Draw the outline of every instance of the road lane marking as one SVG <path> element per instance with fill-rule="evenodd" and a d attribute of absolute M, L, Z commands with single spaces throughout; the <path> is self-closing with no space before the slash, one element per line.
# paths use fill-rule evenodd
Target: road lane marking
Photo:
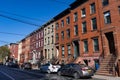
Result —
<path fill-rule="evenodd" d="M 0 71 L 1 73 L 8 77 L 12 80 L 16 80 L 15 79 L 6 73 L 2 71 Z"/>

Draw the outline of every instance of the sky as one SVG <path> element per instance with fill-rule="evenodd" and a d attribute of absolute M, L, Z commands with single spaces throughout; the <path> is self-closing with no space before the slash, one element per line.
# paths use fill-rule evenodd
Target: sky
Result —
<path fill-rule="evenodd" d="M 15 43 L 21 40 L 26 37 L 26 35 L 30 34 L 33 31 L 37 29 L 42 25 L 44 24 L 52 18 L 70 6 L 68 5 L 70 4 L 76 0 L 0 0 L 0 46 L 12 43 Z M 35 24 L 35 25 L 31 25 L 31 24 Z M 38 26 L 35 26 L 36 24 Z M 29 24 L 26 24 L 27 23 Z"/>

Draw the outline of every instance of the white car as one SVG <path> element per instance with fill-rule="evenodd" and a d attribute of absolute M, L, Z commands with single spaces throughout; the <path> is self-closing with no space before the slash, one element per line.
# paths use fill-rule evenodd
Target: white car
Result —
<path fill-rule="evenodd" d="M 57 72 L 58 70 L 61 66 L 59 65 L 53 65 L 50 63 L 46 63 L 48 64 L 45 64 L 40 67 L 40 71 L 43 72 L 52 73 L 53 72 Z"/>

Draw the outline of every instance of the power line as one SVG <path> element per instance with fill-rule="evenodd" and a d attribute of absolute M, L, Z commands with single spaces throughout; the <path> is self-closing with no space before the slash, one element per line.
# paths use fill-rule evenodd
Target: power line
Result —
<path fill-rule="evenodd" d="M 17 14 L 4 11 L 1 11 L 0 9 L 0 12 L 12 15 L 24 18 L 32 20 L 39 21 L 46 22 L 46 20 L 33 18 L 21 15 Z"/>
<path fill-rule="evenodd" d="M 0 40 L 0 42 L 9 44 L 10 43 L 12 42 L 8 42 L 6 41 Z"/>
<path fill-rule="evenodd" d="M 40 27 L 40 25 L 29 22 L 18 19 L 14 18 L 1 14 L 0 15 L 0 16 L 5 18 L 19 22 L 26 24 L 28 24 L 34 26 Z"/>
<path fill-rule="evenodd" d="M 15 35 L 21 36 L 25 36 L 27 35 L 21 34 L 14 33 L 4 32 L 0 32 L 0 33 L 4 34 Z"/>

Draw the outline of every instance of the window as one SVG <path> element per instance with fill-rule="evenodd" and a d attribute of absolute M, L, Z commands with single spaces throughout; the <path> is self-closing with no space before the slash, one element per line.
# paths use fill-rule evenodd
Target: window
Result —
<path fill-rule="evenodd" d="M 71 46 L 69 45 L 67 45 L 68 56 L 72 55 L 71 54 Z"/>
<path fill-rule="evenodd" d="M 45 30 L 45 36 L 46 34 L 46 28 Z"/>
<path fill-rule="evenodd" d="M 97 23 L 96 18 L 93 18 L 92 20 L 91 18 L 92 30 L 96 30 L 97 28 Z"/>
<path fill-rule="evenodd" d="M 76 35 L 77 37 L 78 33 L 78 25 L 75 25 L 74 28 L 74 35 Z"/>
<path fill-rule="evenodd" d="M 94 14 L 96 11 L 95 7 L 95 3 L 92 3 L 90 6 L 91 10 L 91 14 Z"/>
<path fill-rule="evenodd" d="M 50 59 L 50 50 L 48 48 L 48 59 Z"/>
<path fill-rule="evenodd" d="M 52 47 L 52 58 L 54 58 L 54 49 Z"/>
<path fill-rule="evenodd" d="M 93 43 L 94 51 L 99 51 L 99 47 L 98 38 L 93 38 Z"/>
<path fill-rule="evenodd" d="M 118 9 L 120 15 L 120 6 L 118 6 Z"/>
<path fill-rule="evenodd" d="M 85 17 L 86 16 L 86 12 L 84 7 L 81 11 L 81 12 L 82 15 L 80 16 Z"/>
<path fill-rule="evenodd" d="M 67 38 L 70 38 L 70 29 L 67 29 L 66 33 L 67 31 Z"/>
<path fill-rule="evenodd" d="M 54 42 L 54 38 L 55 37 L 51 36 L 52 40 L 52 45 Z"/>
<path fill-rule="evenodd" d="M 75 13 L 74 14 L 74 22 L 78 21 L 78 16 L 77 12 Z"/>
<path fill-rule="evenodd" d="M 60 34 L 56 33 L 56 41 L 60 40 L 59 39 L 59 35 Z"/>
<path fill-rule="evenodd" d="M 41 31 L 41 37 L 45 36 L 43 35 L 44 31 Z"/>
<path fill-rule="evenodd" d="M 109 0 L 102 0 L 102 5 L 105 6 L 109 4 Z"/>
<path fill-rule="evenodd" d="M 62 30 L 61 35 L 62 41 L 64 38 L 64 30 L 63 32 Z"/>
<path fill-rule="evenodd" d="M 50 43 L 49 37 L 48 36 L 48 46 Z"/>
<path fill-rule="evenodd" d="M 48 34 L 50 34 L 50 27 L 48 27 Z"/>
<path fill-rule="evenodd" d="M 51 32 L 54 32 L 54 25 L 52 25 L 52 29 Z"/>
<path fill-rule="evenodd" d="M 64 54 L 64 46 L 62 46 L 62 57 L 66 56 Z"/>
<path fill-rule="evenodd" d="M 86 21 L 82 23 L 82 32 L 85 33 L 87 32 Z"/>
<path fill-rule="evenodd" d="M 39 39 L 39 47 L 41 47 L 41 43 Z"/>
<path fill-rule="evenodd" d="M 66 19 L 66 23 L 69 24 L 70 24 L 70 19 L 69 15 Z"/>
<path fill-rule="evenodd" d="M 84 52 L 88 52 L 88 41 L 86 40 L 82 41 L 84 42 Z"/>
<path fill-rule="evenodd" d="M 64 20 L 61 20 L 61 27 L 64 27 Z"/>
<path fill-rule="evenodd" d="M 39 38 L 41 38 L 41 33 L 39 31 Z"/>
<path fill-rule="evenodd" d="M 110 12 L 108 11 L 106 12 L 104 12 L 104 18 L 105 24 L 110 24 L 111 23 L 111 19 Z"/>
<path fill-rule="evenodd" d="M 56 23 L 56 29 L 57 31 L 59 27 L 59 23 Z"/>
<path fill-rule="evenodd" d="M 45 44 L 46 42 L 46 37 L 45 39 Z"/>
<path fill-rule="evenodd" d="M 45 46 L 44 45 L 44 39 L 42 39 L 41 42 L 41 47 Z"/>
<path fill-rule="evenodd" d="M 36 47 L 37 49 L 39 45 L 37 41 L 36 43 Z"/>

